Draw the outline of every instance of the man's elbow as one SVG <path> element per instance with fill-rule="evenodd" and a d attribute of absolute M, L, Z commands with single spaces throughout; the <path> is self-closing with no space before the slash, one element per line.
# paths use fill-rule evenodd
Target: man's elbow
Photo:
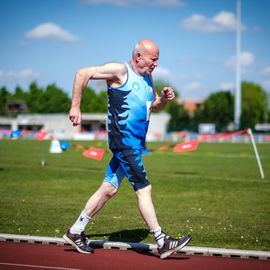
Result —
<path fill-rule="evenodd" d="M 78 69 L 76 72 L 76 77 L 79 78 L 85 78 L 86 76 L 86 70 L 82 68 L 83 69 Z"/>
<path fill-rule="evenodd" d="M 91 77 L 89 70 L 90 69 L 84 68 L 77 70 L 76 75 L 76 81 L 79 83 L 83 84 L 83 85 L 85 88 L 87 84 Z"/>

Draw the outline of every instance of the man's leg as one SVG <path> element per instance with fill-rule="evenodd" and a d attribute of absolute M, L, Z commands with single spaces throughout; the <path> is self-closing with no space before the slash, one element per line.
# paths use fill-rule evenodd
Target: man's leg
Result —
<path fill-rule="evenodd" d="M 158 221 L 156 215 L 156 214 L 152 200 L 151 193 L 152 187 L 153 186 L 149 185 L 145 187 L 136 191 L 138 207 L 141 214 L 144 220 L 148 226 L 151 232 L 152 231 L 153 231 L 159 227 Z"/>
<path fill-rule="evenodd" d="M 99 212 L 109 199 L 117 193 L 117 189 L 109 183 L 103 182 L 100 187 L 90 198 L 87 202 L 83 210 L 76 221 L 70 229 L 66 233 L 63 237 L 67 242 L 75 247 L 79 252 L 84 253 L 92 253 L 93 249 L 88 244 L 88 240 L 84 233 L 85 228 L 91 219 L 95 215 Z"/>
<path fill-rule="evenodd" d="M 83 212 L 87 214 L 90 218 L 93 218 L 103 207 L 109 199 L 116 195 L 117 191 L 118 191 L 112 184 L 105 182 L 103 182 L 99 188 L 90 198 L 87 202 L 84 208 Z"/>
<path fill-rule="evenodd" d="M 149 228 L 151 233 L 154 237 L 157 242 L 158 249 L 161 259 L 165 258 L 184 247 L 192 238 L 191 235 L 187 235 L 179 239 L 175 239 L 165 234 L 161 229 L 158 223 L 156 215 L 151 196 L 151 184 L 145 187 L 136 191 L 138 206 L 140 212 L 142 216 Z"/>
<path fill-rule="evenodd" d="M 90 198 L 87 202 L 83 210 L 76 221 L 63 237 L 66 241 L 76 247 L 77 250 L 82 253 L 90 253 L 94 250 L 88 246 L 87 239 L 84 233 L 85 228 L 91 219 L 101 210 L 108 200 L 116 194 L 119 187 L 124 176 L 124 174 L 116 159 L 112 158 L 107 168 L 105 176 L 104 181 L 99 188 Z"/>
<path fill-rule="evenodd" d="M 141 214 L 150 231 L 150 232 L 154 237 L 157 243 L 158 247 L 160 247 L 161 248 L 164 244 L 165 233 L 164 233 L 159 225 L 156 214 L 154 206 L 152 201 L 151 190 L 152 192 L 152 187 L 153 186 L 149 185 L 145 187 L 136 191 L 138 207 Z"/>
<path fill-rule="evenodd" d="M 141 152 L 139 151 L 123 151 L 114 156 L 118 158 L 123 170 L 126 174 L 136 193 L 137 197 L 138 207 L 141 214 L 157 243 L 159 253 L 161 260 L 165 258 L 184 247 L 191 239 L 190 235 L 185 236 L 180 239 L 175 239 L 164 233 L 159 225 L 154 207 L 152 200 L 151 192 L 152 188 L 148 180 L 144 166 L 142 161 Z"/>

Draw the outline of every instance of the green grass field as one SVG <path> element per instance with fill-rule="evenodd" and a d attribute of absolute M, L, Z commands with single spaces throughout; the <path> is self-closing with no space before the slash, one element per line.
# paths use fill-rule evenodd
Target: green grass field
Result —
<path fill-rule="evenodd" d="M 145 165 L 148 173 L 148 177 L 153 186 L 153 198 L 160 224 L 166 232 L 176 237 L 188 233 L 192 233 L 193 239 L 191 245 L 196 246 L 266 250 L 270 250 L 270 144 L 257 144 L 265 174 L 265 180 L 261 179 L 254 153 L 251 144 L 215 143 L 202 143 L 197 151 L 186 153 L 173 153 L 170 149 L 163 152 L 155 152 L 144 157 Z M 82 155 L 82 151 L 72 147 L 62 154 L 49 154 L 50 141 L 44 141 L 0 140 L 0 233 L 25 234 L 43 236 L 61 237 L 67 228 L 74 222 L 88 198 L 99 186 L 103 178 L 105 169 L 112 154 L 106 153 L 102 162 L 86 158 Z M 92 220 L 86 232 L 93 239 L 154 243 L 137 209 L 135 195 L 128 181 L 124 181 L 116 197 L 109 202 L 98 216 Z M 105 142 L 79 142 L 85 146 L 107 147 Z M 148 144 L 149 149 L 155 149 L 164 144 L 158 143 Z M 40 163 L 43 158 L 47 162 L 43 168 Z"/>

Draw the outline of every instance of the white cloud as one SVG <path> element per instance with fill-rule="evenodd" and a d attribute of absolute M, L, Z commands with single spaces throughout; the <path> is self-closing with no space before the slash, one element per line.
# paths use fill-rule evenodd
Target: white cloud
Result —
<path fill-rule="evenodd" d="M 146 0 L 143 2 L 148 3 L 152 5 L 158 6 L 171 7 L 182 7 L 186 6 L 186 3 L 182 0 L 160 0 L 146 1 Z"/>
<path fill-rule="evenodd" d="M 183 86 L 184 89 L 186 90 L 193 91 L 200 90 L 202 87 L 201 83 L 196 81 L 192 82 L 191 82 Z"/>
<path fill-rule="evenodd" d="M 209 58 L 201 57 L 197 57 L 190 55 L 184 55 L 179 57 L 179 61 L 184 61 L 188 62 L 195 61 L 193 62 L 203 63 L 214 64 L 218 62 L 218 59 L 216 57 L 212 56 L 208 57 Z"/>
<path fill-rule="evenodd" d="M 182 73 L 177 76 L 177 77 L 179 80 L 184 82 L 185 81 L 194 81 L 201 80 L 203 76 L 202 75 L 200 72 L 199 72 L 192 74 L 188 74 Z"/>
<path fill-rule="evenodd" d="M 187 30 L 201 32 L 226 32 L 235 31 L 237 23 L 235 15 L 231 12 L 222 11 L 213 17 L 209 18 L 201 14 L 194 14 L 191 16 L 185 19 L 180 23 L 180 27 Z M 246 27 L 242 25 L 242 30 L 246 29 Z"/>
<path fill-rule="evenodd" d="M 223 27 L 225 28 L 223 29 L 234 30 L 236 28 L 237 22 L 235 15 L 231 12 L 229 12 L 221 11 L 221 12 L 217 14 L 217 15 L 213 17 L 213 22 L 217 24 L 218 26 Z"/>
<path fill-rule="evenodd" d="M 245 70 L 250 67 L 254 63 L 255 57 L 256 56 L 252 53 L 247 51 L 245 52 L 241 52 L 240 57 L 240 62 L 241 66 L 243 69 L 243 71 L 247 71 Z M 235 70 L 236 64 L 236 58 L 237 57 L 233 56 L 225 62 L 225 65 L 233 70 Z"/>
<path fill-rule="evenodd" d="M 5 80 L 24 80 L 35 79 L 39 77 L 39 73 L 31 69 L 27 68 L 17 71 L 12 70 L 6 71 L 0 70 L 0 79 Z"/>
<path fill-rule="evenodd" d="M 171 73 L 168 69 L 158 66 L 154 71 L 153 73 L 153 77 L 159 79 L 170 80 L 172 78 L 172 74 Z"/>
<path fill-rule="evenodd" d="M 168 7 L 182 7 L 186 5 L 185 1 L 183 0 L 81 0 L 81 3 L 86 4 L 94 5 L 97 4 L 109 4 L 119 6 L 138 5 L 138 4 L 145 5 L 159 6 Z"/>
<path fill-rule="evenodd" d="M 223 82 L 222 84 L 221 82 L 220 89 L 223 90 L 231 90 L 235 88 L 235 84 L 231 82 Z"/>
<path fill-rule="evenodd" d="M 264 74 L 262 75 L 269 76 L 270 76 L 270 66 L 266 66 L 268 67 L 265 67 L 262 73 Z"/>
<path fill-rule="evenodd" d="M 80 40 L 75 36 L 70 33 L 69 32 L 58 25 L 52 22 L 46 22 L 48 23 L 41 24 L 26 33 L 26 37 L 29 39 L 56 39 L 70 42 L 74 42 Z"/>

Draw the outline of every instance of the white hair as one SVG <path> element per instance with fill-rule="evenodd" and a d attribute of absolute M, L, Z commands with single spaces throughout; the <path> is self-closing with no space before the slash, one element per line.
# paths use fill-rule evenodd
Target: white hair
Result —
<path fill-rule="evenodd" d="M 137 42 L 134 47 L 133 51 L 133 55 L 135 55 L 141 48 L 140 42 Z"/>

